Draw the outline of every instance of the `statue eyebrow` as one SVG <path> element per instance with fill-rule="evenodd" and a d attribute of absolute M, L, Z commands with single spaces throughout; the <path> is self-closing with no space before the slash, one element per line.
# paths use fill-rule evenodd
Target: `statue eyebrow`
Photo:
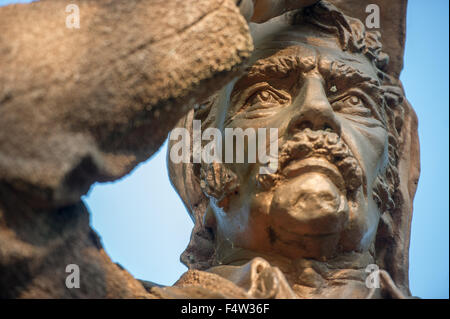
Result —
<path fill-rule="evenodd" d="M 302 72 L 307 72 L 317 67 L 319 73 L 326 79 L 327 93 L 333 86 L 337 86 L 338 93 L 353 87 L 359 87 L 364 90 L 378 103 L 382 103 L 383 95 L 379 79 L 375 78 L 348 64 L 342 61 L 336 60 L 318 55 L 311 56 L 289 55 L 274 56 L 259 60 L 250 67 L 247 72 L 239 81 L 244 80 L 249 80 L 253 83 L 270 79 L 276 78 L 280 79 L 286 77 L 292 72 L 299 74 Z"/>
<path fill-rule="evenodd" d="M 319 71 L 326 80 L 328 86 L 327 90 L 339 83 L 339 88 L 333 95 L 338 96 L 343 91 L 353 88 L 359 88 L 377 104 L 379 108 L 371 107 L 372 112 L 376 115 L 377 119 L 381 121 L 385 125 L 387 125 L 385 120 L 386 116 L 384 113 L 384 90 L 379 79 L 373 77 L 341 61 L 331 60 L 327 58 L 320 58 L 319 60 L 318 67 Z"/>
<path fill-rule="evenodd" d="M 343 62 L 315 56 L 285 55 L 287 56 L 277 56 L 259 60 L 253 65 L 249 67 L 248 72 L 244 77 L 248 79 L 259 78 L 267 79 L 268 78 L 282 78 L 286 76 L 291 72 L 307 72 L 313 69 L 317 66 L 321 74 L 328 80 L 338 80 L 343 83 L 346 88 L 356 83 L 365 82 L 378 86 L 380 84 L 378 80 Z"/>
<path fill-rule="evenodd" d="M 264 59 L 259 60 L 253 65 L 249 68 L 246 77 L 250 79 L 257 77 L 261 77 L 265 78 L 270 77 L 281 78 L 287 76 L 291 71 L 302 72 L 300 71 L 306 72 L 316 67 L 316 56 L 309 56 L 303 57 L 295 55 L 289 55 L 287 56 L 281 56 L 271 57 Z"/>
<path fill-rule="evenodd" d="M 339 85 L 338 90 L 347 89 L 356 85 L 363 86 L 363 87 L 367 86 L 372 88 L 381 86 L 379 80 L 341 61 L 331 60 L 328 58 L 320 58 L 319 60 L 318 67 L 319 71 L 326 80 L 330 87 L 338 83 Z"/>

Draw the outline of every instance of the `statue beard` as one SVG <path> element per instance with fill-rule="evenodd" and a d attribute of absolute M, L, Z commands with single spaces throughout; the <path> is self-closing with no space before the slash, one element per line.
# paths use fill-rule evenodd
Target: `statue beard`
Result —
<path fill-rule="evenodd" d="M 289 178 L 282 173 L 286 167 L 293 162 L 311 158 L 318 158 L 328 162 L 336 167 L 342 177 L 345 189 L 346 196 L 348 200 L 354 200 L 358 190 L 363 183 L 364 178 L 361 167 L 349 148 L 343 140 L 336 134 L 331 132 L 320 130 L 314 131 L 308 128 L 294 134 L 290 139 L 283 143 L 279 149 L 278 155 L 279 169 L 274 174 L 256 174 L 256 184 L 259 192 L 266 192 L 277 187 L 278 184 Z M 229 197 L 239 191 L 240 181 L 236 174 L 228 167 L 221 163 L 211 163 L 213 164 L 202 163 L 200 170 L 200 185 L 205 195 L 215 200 L 223 208 L 222 204 L 227 202 Z"/>
<path fill-rule="evenodd" d="M 380 223 L 377 234 L 381 232 L 383 236 L 391 236 L 390 223 L 390 213 L 394 208 L 392 184 L 387 173 L 388 171 L 392 176 L 399 177 L 396 168 L 390 160 L 388 166 L 379 172 L 373 184 L 369 186 L 359 163 L 348 146 L 337 134 L 323 130 L 313 131 L 309 129 L 305 129 L 293 135 L 279 147 L 279 166 L 277 172 L 272 174 L 255 174 L 254 182 L 257 187 L 257 192 L 276 192 L 278 186 L 283 186 L 283 182 L 289 181 L 290 177 L 284 175 L 282 171 L 292 163 L 311 158 L 319 158 L 328 162 L 336 167 L 343 179 L 345 188 L 345 209 L 348 209 L 345 219 L 339 221 L 344 228 L 351 213 L 361 205 L 353 205 L 370 194 L 379 208 L 381 215 Z M 240 180 L 233 170 L 223 163 L 202 163 L 200 167 L 200 185 L 204 194 L 218 206 L 226 212 L 232 197 L 240 193 Z M 335 213 L 340 214 L 341 205 Z M 285 206 L 283 202 L 278 202 L 281 206 Z M 274 202 L 272 196 L 271 207 Z M 255 166 L 255 171 L 260 169 Z"/>
<path fill-rule="evenodd" d="M 256 174 L 257 185 L 261 191 L 267 191 L 275 187 L 279 183 L 288 178 L 285 173 L 285 169 L 293 162 L 311 158 L 317 158 L 325 160 L 336 167 L 342 177 L 346 194 L 349 199 L 354 199 L 357 191 L 362 184 L 364 179 L 362 169 L 350 149 L 346 144 L 336 133 L 320 130 L 312 130 L 307 128 L 293 135 L 290 139 L 283 143 L 279 150 L 279 168 L 275 174 Z"/>

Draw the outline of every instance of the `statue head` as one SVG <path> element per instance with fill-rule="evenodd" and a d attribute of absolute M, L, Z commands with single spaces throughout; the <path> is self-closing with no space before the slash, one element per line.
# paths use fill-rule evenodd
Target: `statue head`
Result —
<path fill-rule="evenodd" d="M 331 4 L 323 1 L 310 7 L 268 22 L 254 30 L 255 52 L 244 75 L 217 93 L 182 120 L 180 126 L 191 128 L 193 119 L 202 121 L 202 130 L 212 126 L 223 132 L 225 128 L 257 129 L 277 128 L 277 169 L 268 172 L 260 169 L 266 164 L 259 162 L 204 163 L 177 165 L 168 163 L 172 181 L 183 199 L 195 222 L 191 243 L 182 258 L 187 265 L 198 268 L 206 268 L 218 263 L 229 263 L 233 251 L 241 250 L 293 259 L 302 258 L 329 260 L 348 252 L 370 252 L 382 268 L 390 268 L 393 256 L 403 263 L 403 269 L 389 270 L 399 273 L 397 283 L 407 290 L 407 252 L 400 256 L 395 254 L 409 242 L 409 226 L 412 196 L 409 184 L 417 181 L 418 173 L 408 171 L 408 176 L 402 176 L 402 161 L 406 143 L 411 146 L 411 130 L 415 118 L 413 112 L 405 100 L 399 81 L 385 73 L 389 57 L 381 51 L 380 33 L 366 31 L 360 20 L 348 17 Z M 261 138 L 257 136 L 255 140 L 248 139 L 244 148 L 244 158 L 248 160 L 249 144 Z M 406 255 L 406 275 L 404 268 Z"/>

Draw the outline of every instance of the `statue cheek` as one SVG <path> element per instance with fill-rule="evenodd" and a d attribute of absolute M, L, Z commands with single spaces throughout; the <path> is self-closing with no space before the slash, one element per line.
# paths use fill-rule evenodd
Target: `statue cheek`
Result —
<path fill-rule="evenodd" d="M 388 135 L 386 130 L 380 126 L 371 127 L 344 119 L 342 121 L 342 137 L 351 149 L 354 155 L 358 160 L 363 169 L 366 182 L 368 186 L 372 185 L 381 168 L 383 168 L 387 161 L 387 157 Z"/>

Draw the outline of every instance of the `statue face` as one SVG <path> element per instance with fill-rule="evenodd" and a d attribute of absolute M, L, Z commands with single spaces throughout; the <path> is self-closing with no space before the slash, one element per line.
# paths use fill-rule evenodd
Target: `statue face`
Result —
<path fill-rule="evenodd" d="M 260 163 L 224 164 L 237 175 L 240 185 L 239 191 L 229 197 L 226 206 L 213 201 L 212 206 L 215 216 L 218 241 L 250 250 L 296 258 L 330 258 L 342 252 L 368 249 L 375 236 L 380 213 L 372 197 L 374 181 L 387 162 L 388 135 L 380 110 L 381 101 L 374 88 L 378 82 L 375 69 L 369 59 L 362 54 L 342 50 L 336 38 L 306 26 L 290 26 L 257 46 L 253 65 L 248 74 L 235 83 L 228 101 L 219 107 L 223 120 L 222 127 L 237 128 L 278 128 L 279 162 L 277 173 L 272 175 L 259 175 Z"/>

